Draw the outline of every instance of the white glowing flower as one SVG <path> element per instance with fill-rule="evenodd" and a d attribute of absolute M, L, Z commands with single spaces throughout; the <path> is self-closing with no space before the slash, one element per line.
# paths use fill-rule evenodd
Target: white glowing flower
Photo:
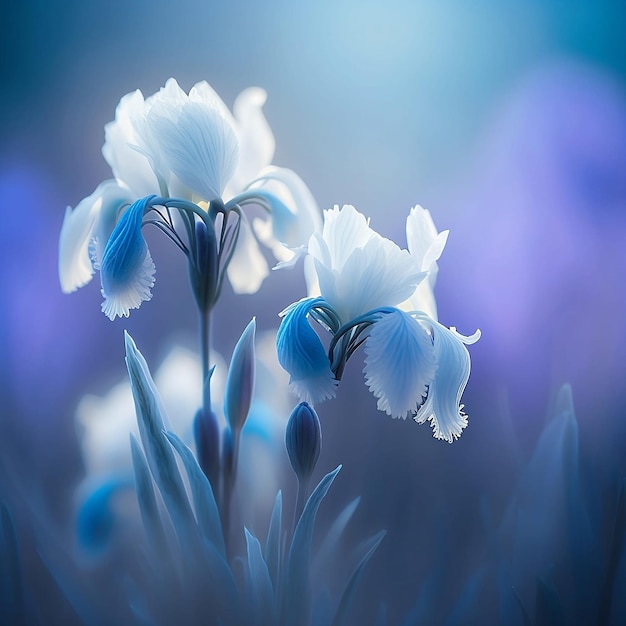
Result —
<path fill-rule="evenodd" d="M 160 91 L 144 100 L 140 90 L 123 96 L 117 108 L 115 120 L 106 125 L 103 152 L 115 178 L 103 183 L 73 210 L 68 207 L 61 232 L 59 246 L 59 276 L 63 291 L 69 293 L 86 284 L 103 262 L 107 245 L 124 212 L 141 199 L 175 197 L 194 202 L 204 209 L 213 201 L 237 211 L 240 219 L 234 251 L 225 270 L 236 293 L 254 293 L 270 271 L 247 218 L 240 210 L 245 204 L 259 204 L 272 214 L 269 220 L 255 219 L 255 230 L 260 240 L 272 249 L 280 262 L 295 259 L 310 235 L 320 224 L 318 207 L 306 186 L 293 171 L 271 165 L 275 145 L 272 133 L 262 111 L 267 96 L 261 88 L 249 88 L 237 96 L 233 114 L 206 81 L 196 84 L 187 95 L 172 78 Z M 126 278 L 127 282 L 106 286 L 103 280 L 104 310 L 110 318 L 125 315 L 151 297 L 154 269 L 142 236 L 127 229 L 126 234 L 133 249 L 134 271 L 118 271 L 117 276 Z M 123 237 L 117 237 L 115 255 L 119 254 L 127 244 Z M 138 230 L 144 224 L 143 215 L 136 221 Z M 148 213 L 153 207 L 146 202 L 143 206 Z M 175 226 L 168 222 L 166 230 Z"/>
<path fill-rule="evenodd" d="M 290 375 L 290 387 L 301 399 L 313 403 L 333 397 L 347 361 L 360 345 L 364 344 L 365 358 L 364 373 L 367 386 L 378 400 L 377 407 L 391 416 L 403 418 L 411 414 L 419 424 L 430 420 L 436 437 L 450 442 L 459 437 L 467 422 L 460 399 L 469 377 L 471 359 L 465 346 L 478 340 L 480 333 L 466 337 L 438 323 L 432 288 L 438 260 L 445 244 L 448 231 L 438 234 L 427 211 L 418 207 L 413 208 L 406 225 L 409 251 L 403 250 L 371 229 L 366 218 L 351 206 L 325 211 L 323 232 L 312 235 L 308 250 L 315 262 L 321 297 L 304 299 L 286 308 L 277 337 L 277 349 L 280 363 Z M 331 333 L 332 339 L 327 352 L 310 323 L 311 318 Z"/>

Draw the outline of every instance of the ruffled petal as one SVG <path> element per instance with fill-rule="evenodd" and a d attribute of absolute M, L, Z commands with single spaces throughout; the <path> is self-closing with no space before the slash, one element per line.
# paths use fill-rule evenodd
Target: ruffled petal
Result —
<path fill-rule="evenodd" d="M 366 383 L 370 390 L 378 399 L 377 408 L 392 416 L 405 418 L 409 411 L 416 411 L 426 397 L 437 368 L 434 350 L 430 334 L 420 323 L 409 314 L 398 310 L 382 315 L 372 326 L 365 344 L 365 364 L 364 371 Z"/>
<path fill-rule="evenodd" d="M 154 102 L 147 114 L 147 120 L 164 158 L 173 174 L 203 200 L 210 201 L 220 197 L 227 183 L 234 174 L 238 160 L 239 148 L 235 131 L 217 108 L 211 108 L 195 100 L 190 100 L 176 106 L 166 100 Z"/>
<path fill-rule="evenodd" d="M 236 170 L 225 194 L 226 199 L 241 192 L 252 181 L 259 176 L 260 171 L 271 164 L 275 149 L 275 140 L 270 127 L 263 113 L 262 108 L 267 98 L 266 92 L 262 89 L 254 87 L 245 90 L 236 98 L 233 108 L 234 116 L 236 121 L 235 128 L 238 137 L 240 149 L 240 156 Z"/>
<path fill-rule="evenodd" d="M 307 298 L 296 303 L 286 310 L 277 334 L 276 343 L 279 363 L 290 375 L 290 387 L 298 396 L 302 400 L 311 404 L 335 397 L 337 382 L 331 370 L 331 365 L 326 352 L 318 336 L 310 325 L 307 318 L 308 314 L 315 305 L 323 301 L 319 298 Z"/>
<path fill-rule="evenodd" d="M 427 400 L 417 413 L 415 419 L 419 424 L 429 420 L 433 428 L 434 437 L 452 443 L 454 439 L 459 438 L 467 424 L 467 418 L 462 409 L 461 398 L 469 378 L 471 366 L 469 353 L 464 345 L 474 343 L 480 338 L 480 330 L 469 337 L 462 336 L 453 328 L 449 329 L 433 320 L 429 320 L 426 316 L 420 316 L 421 321 L 431 327 L 437 369 L 434 379 L 429 389 Z"/>
<path fill-rule="evenodd" d="M 263 281 L 269 274 L 269 267 L 259 248 L 248 221 L 242 214 L 238 239 L 236 245 L 235 251 L 227 269 L 227 275 L 235 293 L 240 294 L 252 294 L 258 291 Z"/>
<path fill-rule="evenodd" d="M 63 293 L 70 293 L 83 286 L 91 280 L 94 270 L 90 249 L 94 237 L 102 237 L 108 224 L 110 228 L 106 234 L 107 239 L 112 230 L 116 217 L 123 206 L 131 202 L 130 192 L 115 181 L 109 180 L 100 184 L 92 194 L 80 202 L 74 210 L 67 208 L 59 239 L 59 255 L 58 266 L 60 283 Z"/>
<path fill-rule="evenodd" d="M 102 305 L 102 310 L 112 321 L 117 316 L 128 316 L 131 309 L 138 308 L 142 302 L 152 298 L 151 289 L 154 284 L 155 267 L 141 230 L 144 212 L 151 196 L 137 201 L 125 212 L 109 239 L 104 252 L 101 267 L 102 294 L 105 299 Z"/>

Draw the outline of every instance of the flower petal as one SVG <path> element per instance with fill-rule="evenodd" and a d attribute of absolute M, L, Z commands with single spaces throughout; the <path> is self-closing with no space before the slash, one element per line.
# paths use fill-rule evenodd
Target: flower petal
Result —
<path fill-rule="evenodd" d="M 272 213 L 271 226 L 265 221 L 260 219 L 255 220 L 254 225 L 255 231 L 260 240 L 271 249 L 277 259 L 282 262 L 293 260 L 295 250 L 307 245 L 311 235 L 315 232 L 322 232 L 322 222 L 321 213 L 313 196 L 307 186 L 297 174 L 290 169 L 273 166 L 269 166 L 262 171 L 257 180 L 262 188 L 277 197 L 288 210 L 287 212 Z"/>
<path fill-rule="evenodd" d="M 260 171 L 271 163 L 275 149 L 275 140 L 270 127 L 263 113 L 262 108 L 267 98 L 267 94 L 263 89 L 252 87 L 241 92 L 234 102 L 233 111 L 236 122 L 235 126 L 240 148 L 240 157 L 236 170 L 225 195 L 227 198 L 238 194 L 253 180 L 259 175 Z"/>
<path fill-rule="evenodd" d="M 152 195 L 135 202 L 124 214 L 110 237 L 105 249 L 101 266 L 102 295 L 106 298 L 102 305 L 103 312 L 112 320 L 117 316 L 128 316 L 130 309 L 138 308 L 142 302 L 152 298 L 151 289 L 154 284 L 155 267 L 141 230 L 144 212 Z"/>
<path fill-rule="evenodd" d="M 366 354 L 364 372 L 367 386 L 378 399 L 377 408 L 392 416 L 405 418 L 409 411 L 414 411 L 422 404 L 434 377 L 437 366 L 431 336 L 421 324 L 409 314 L 397 310 L 392 313 L 383 314 L 372 326 L 364 347 Z"/>
<path fill-rule="evenodd" d="M 418 205 L 412 208 L 406 223 L 407 246 L 412 257 L 421 269 L 428 272 L 428 277 L 419 284 L 415 292 L 402 308 L 406 310 L 419 310 L 424 312 L 433 319 L 437 320 L 437 308 L 433 290 L 436 282 L 438 271 L 437 261 L 440 257 L 447 241 L 449 230 L 438 233 L 428 210 Z"/>
<path fill-rule="evenodd" d="M 122 97 L 116 109 L 115 120 L 105 125 L 105 142 L 102 148 L 102 153 L 117 180 L 121 181 L 131 189 L 135 198 L 159 192 L 159 184 L 153 167 L 155 158 L 146 142 L 145 132 L 140 132 L 143 121 L 145 103 L 141 91 L 137 90 Z"/>
<path fill-rule="evenodd" d="M 203 200 L 211 201 L 220 197 L 227 183 L 233 175 L 237 166 L 239 149 L 236 134 L 229 122 L 223 117 L 218 109 L 209 107 L 203 103 L 189 99 L 180 106 L 161 99 L 153 104 L 147 114 L 147 120 L 163 155 L 170 169 L 180 180 Z"/>
<path fill-rule="evenodd" d="M 428 271 L 435 262 L 440 258 L 448 238 L 449 231 L 443 231 L 438 233 L 429 211 L 416 204 L 411 210 L 406 222 L 406 231 L 408 250 L 423 271 Z"/>
<path fill-rule="evenodd" d="M 333 210 L 324 212 L 324 225 L 321 235 L 315 232 L 309 242 L 309 252 L 314 259 L 322 296 L 337 312 L 344 323 L 376 308 L 396 305 L 409 298 L 426 275 L 416 264 L 407 250 L 402 250 L 393 242 L 382 237 L 370 228 L 365 217 L 350 205 L 345 205 L 340 211 L 336 206 Z"/>
<path fill-rule="evenodd" d="M 227 269 L 227 275 L 235 293 L 240 294 L 252 294 L 258 291 L 263 281 L 269 274 L 269 267 L 259 248 L 246 216 L 241 215 L 240 229 L 235 251 Z"/>
<path fill-rule="evenodd" d="M 337 382 L 331 370 L 328 356 L 318 336 L 309 323 L 307 317 L 312 308 L 323 301 L 319 298 L 307 298 L 296 303 L 286 310 L 277 334 L 276 342 L 278 358 L 281 365 L 290 375 L 290 386 L 300 399 L 312 404 L 335 396 Z"/>
<path fill-rule="evenodd" d="M 450 442 L 459 437 L 467 424 L 467 416 L 462 412 L 461 398 L 469 378 L 471 365 L 469 353 L 464 345 L 476 342 L 480 337 L 480 330 L 469 337 L 462 336 L 453 328 L 449 329 L 424 315 L 419 317 L 421 321 L 429 325 L 432 332 L 435 357 L 438 365 L 434 380 L 430 386 L 427 399 L 414 418 L 419 423 L 430 421 L 434 431 L 434 437 Z"/>
<path fill-rule="evenodd" d="M 94 270 L 89 250 L 93 237 L 102 237 L 107 229 L 106 238 L 110 234 L 118 214 L 122 207 L 132 201 L 129 191 L 111 179 L 100 184 L 92 194 L 80 202 L 74 210 L 67 208 L 59 239 L 59 255 L 58 266 L 60 283 L 63 293 L 70 293 L 83 286 L 91 280 Z"/>

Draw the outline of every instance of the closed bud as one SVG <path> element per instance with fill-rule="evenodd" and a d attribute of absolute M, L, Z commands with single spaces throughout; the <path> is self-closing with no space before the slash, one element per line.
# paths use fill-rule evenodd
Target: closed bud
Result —
<path fill-rule="evenodd" d="M 216 415 L 212 412 L 207 412 L 200 408 L 196 414 L 193 425 L 197 453 L 199 464 L 205 474 L 209 480 L 215 493 L 217 493 L 220 462 L 219 455 L 220 437 Z"/>
<path fill-rule="evenodd" d="M 294 408 L 287 423 L 286 432 L 286 446 L 291 464 L 299 480 L 308 481 L 316 465 L 321 449 L 321 428 L 319 419 L 314 409 L 307 402 L 302 402 Z"/>
<path fill-rule="evenodd" d="M 217 241 L 215 231 L 211 224 L 207 225 L 203 220 L 197 220 L 195 224 L 195 254 L 189 256 L 189 273 L 192 289 L 198 306 L 201 311 L 208 311 L 213 307 L 217 298 L 218 284 L 218 262 Z"/>
<path fill-rule="evenodd" d="M 256 323 L 254 317 L 242 334 L 234 349 L 227 377 L 224 404 L 224 411 L 230 427 L 234 433 L 239 433 L 243 427 L 247 418 L 252 398 L 255 374 L 255 335 Z"/>

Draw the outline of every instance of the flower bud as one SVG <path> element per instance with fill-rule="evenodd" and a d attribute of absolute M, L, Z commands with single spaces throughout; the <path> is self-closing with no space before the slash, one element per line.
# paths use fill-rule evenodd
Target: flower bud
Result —
<path fill-rule="evenodd" d="M 219 440 L 220 436 L 216 417 L 213 412 L 205 412 L 202 408 L 196 412 L 193 425 L 198 460 L 200 466 L 210 482 L 214 492 L 217 492 L 220 461 L 219 456 Z"/>
<path fill-rule="evenodd" d="M 230 427 L 234 433 L 240 432 L 246 421 L 250 407 L 254 385 L 255 371 L 255 335 L 256 323 L 254 317 L 242 334 L 234 349 L 227 377 L 224 404 L 224 411 Z"/>
<path fill-rule="evenodd" d="M 287 450 L 291 464 L 299 480 L 308 480 L 313 472 L 321 450 L 321 428 L 319 419 L 314 409 L 307 402 L 302 402 L 294 408 L 287 423 L 285 440 Z"/>
<path fill-rule="evenodd" d="M 191 285 L 197 305 L 201 311 L 209 311 L 213 306 L 217 298 L 218 284 L 218 262 L 217 241 L 215 231 L 211 224 L 207 225 L 203 220 L 197 220 L 195 224 L 195 254 L 189 256 L 189 273 Z"/>

